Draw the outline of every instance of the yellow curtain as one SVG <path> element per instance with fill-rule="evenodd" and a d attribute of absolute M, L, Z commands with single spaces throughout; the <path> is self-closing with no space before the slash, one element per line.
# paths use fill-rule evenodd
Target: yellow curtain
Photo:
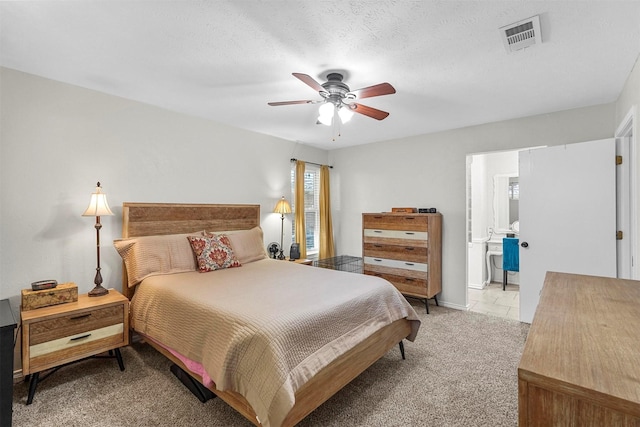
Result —
<path fill-rule="evenodd" d="M 330 171 L 328 165 L 323 165 L 320 169 L 320 195 L 319 199 L 320 219 L 320 228 L 319 259 L 331 258 L 335 256 L 330 201 Z"/>
<path fill-rule="evenodd" d="M 306 239 L 305 216 L 304 185 L 305 162 L 298 160 L 296 162 L 295 185 L 295 232 L 296 240 L 300 246 L 300 256 L 302 259 L 306 258 Z"/>

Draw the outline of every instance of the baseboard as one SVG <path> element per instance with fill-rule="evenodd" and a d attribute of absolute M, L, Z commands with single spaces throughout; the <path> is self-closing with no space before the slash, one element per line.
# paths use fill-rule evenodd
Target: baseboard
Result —
<path fill-rule="evenodd" d="M 438 300 L 438 305 L 443 307 L 455 309 L 463 311 L 467 311 L 468 309 L 468 304 L 467 306 L 463 305 L 449 303 L 445 301 L 442 301 Z"/>

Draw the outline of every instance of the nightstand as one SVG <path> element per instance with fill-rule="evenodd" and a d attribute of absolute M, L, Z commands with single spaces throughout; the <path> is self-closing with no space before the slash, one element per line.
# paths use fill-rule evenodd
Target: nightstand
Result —
<path fill-rule="evenodd" d="M 108 294 L 100 297 L 90 297 L 86 294 L 78 296 L 77 301 L 25 311 L 21 311 L 22 329 L 22 370 L 27 379 L 31 375 L 27 404 L 31 404 L 38 382 L 64 365 L 108 351 L 110 356 L 117 359 L 120 370 L 124 371 L 124 366 L 119 348 L 129 344 L 129 299 L 111 288 Z M 40 379 L 40 372 L 51 369 L 55 370 Z"/>

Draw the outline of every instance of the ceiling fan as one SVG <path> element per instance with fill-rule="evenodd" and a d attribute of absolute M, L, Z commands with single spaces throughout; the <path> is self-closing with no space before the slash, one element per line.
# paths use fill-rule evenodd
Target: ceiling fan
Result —
<path fill-rule="evenodd" d="M 291 73 L 297 78 L 318 92 L 323 99 L 321 100 L 306 100 L 271 102 L 267 104 L 271 106 L 276 106 L 300 104 L 323 104 L 320 108 L 318 122 L 327 125 L 331 124 L 334 114 L 337 112 L 343 124 L 350 119 L 354 112 L 379 120 L 385 119 L 390 113 L 352 101 L 360 99 L 391 94 L 396 92 L 393 86 L 387 82 L 351 91 L 348 85 L 343 82 L 343 74 L 336 72 L 331 72 L 327 74 L 327 82 L 321 84 L 308 75 L 300 73 Z"/>

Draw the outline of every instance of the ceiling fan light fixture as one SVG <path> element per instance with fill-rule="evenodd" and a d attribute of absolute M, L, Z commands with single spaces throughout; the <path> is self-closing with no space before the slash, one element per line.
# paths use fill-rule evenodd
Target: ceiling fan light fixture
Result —
<path fill-rule="evenodd" d="M 331 126 L 333 119 L 333 117 L 320 115 L 318 118 L 318 122 L 322 124 L 327 126 Z"/>
<path fill-rule="evenodd" d="M 335 112 L 335 105 L 330 102 L 324 102 L 319 108 L 319 114 L 318 121 L 323 124 L 329 126 L 332 124 L 333 119 Z"/>
<path fill-rule="evenodd" d="M 327 116 L 331 118 L 334 116 L 335 112 L 335 107 L 333 103 L 329 102 L 324 102 L 319 108 L 319 112 L 320 116 Z"/>
<path fill-rule="evenodd" d="M 344 105 L 339 108 L 338 113 L 342 123 L 346 123 L 352 119 L 354 113 L 349 106 L 345 105 Z"/>
<path fill-rule="evenodd" d="M 277 106 L 301 104 L 321 104 L 317 123 L 329 125 L 348 122 L 354 112 L 378 120 L 382 120 L 389 116 L 387 112 L 355 102 L 345 102 L 354 100 L 393 94 L 397 92 L 394 87 L 386 82 L 351 91 L 348 85 L 343 82 L 344 74 L 336 72 L 330 72 L 325 83 L 321 84 L 309 75 L 300 73 L 291 73 L 299 80 L 316 91 L 324 99 L 320 101 L 304 100 L 273 102 L 267 102 L 271 106 Z M 333 121 L 337 110 L 341 122 Z"/>

